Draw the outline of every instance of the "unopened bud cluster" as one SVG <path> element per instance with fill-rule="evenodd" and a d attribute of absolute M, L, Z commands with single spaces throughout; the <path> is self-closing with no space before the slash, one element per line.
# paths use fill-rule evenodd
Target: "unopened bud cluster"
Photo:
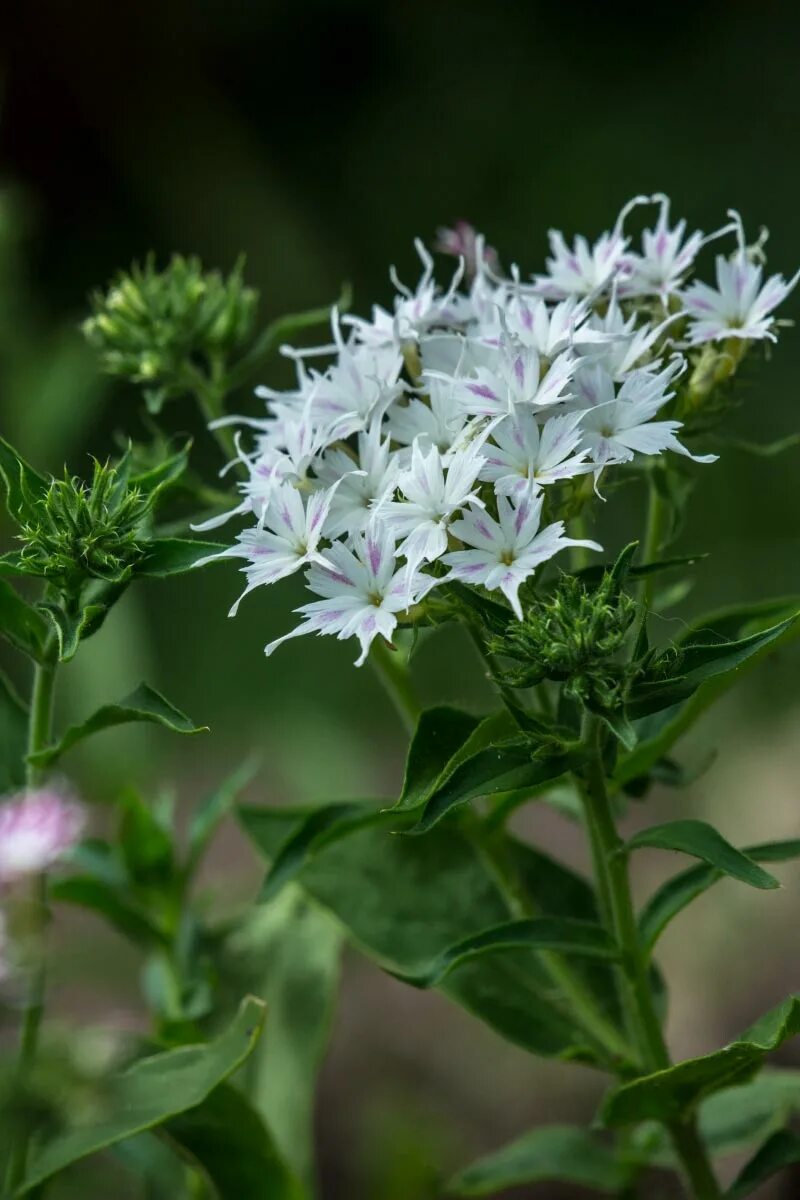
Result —
<path fill-rule="evenodd" d="M 111 582 L 122 582 L 128 577 L 144 552 L 143 526 L 150 506 L 148 500 L 138 488 L 129 486 L 124 475 L 113 466 L 95 461 L 91 484 L 65 473 L 63 479 L 54 479 L 44 496 L 35 503 L 33 518 L 23 525 L 19 538 L 23 542 L 22 559 L 29 573 L 46 577 L 67 594 L 76 594 L 88 577 Z"/>
<path fill-rule="evenodd" d="M 630 596 L 620 591 L 609 573 L 597 588 L 591 588 L 578 577 L 563 576 L 551 594 L 534 600 L 525 612 L 522 621 L 511 622 L 506 633 L 492 640 L 491 651 L 510 661 L 503 673 L 505 682 L 514 687 L 531 687 L 547 679 L 565 684 L 565 694 L 574 699 L 605 708 L 616 702 L 627 679 L 627 666 L 619 656 L 636 613 L 636 603 Z"/>
<path fill-rule="evenodd" d="M 97 292 L 92 298 L 93 313 L 82 326 L 87 339 L 100 352 L 103 369 L 111 375 L 124 377 L 143 385 L 150 410 L 158 412 L 165 400 L 184 394 L 192 385 L 189 376 L 193 363 L 203 369 L 224 361 L 251 336 L 259 294 L 244 284 L 239 263 L 227 278 L 217 271 L 205 272 L 199 258 L 175 255 L 163 271 L 158 271 L 152 256 L 142 265 L 135 264 L 129 273 L 122 273 L 107 292 Z"/>

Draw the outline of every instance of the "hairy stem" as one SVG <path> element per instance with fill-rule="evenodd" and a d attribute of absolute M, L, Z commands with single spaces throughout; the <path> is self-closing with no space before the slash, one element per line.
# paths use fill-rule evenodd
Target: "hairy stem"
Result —
<path fill-rule="evenodd" d="M 28 984 L 28 990 L 21 1024 L 19 1046 L 15 1071 L 18 1084 L 22 1087 L 36 1057 L 44 1009 L 46 985 L 46 969 L 44 947 L 44 936 L 47 917 L 46 884 L 44 874 L 33 880 L 33 894 L 31 898 L 31 914 L 33 950 L 35 958 Z M 56 662 L 46 661 L 37 664 L 35 668 L 30 710 L 27 751 L 29 756 L 44 748 L 50 742 L 56 668 Z M 10 1196 L 24 1178 L 32 1129 L 25 1122 L 9 1155 L 6 1177 L 6 1190 Z M 41 771 L 28 760 L 26 782 L 30 789 L 39 783 Z"/>
<path fill-rule="evenodd" d="M 653 997 L 647 960 L 639 939 L 623 843 L 617 831 L 607 791 L 602 751 L 602 726 L 597 718 L 588 716 L 584 728 L 584 743 L 589 755 L 583 785 L 584 805 L 592 842 L 594 865 L 601 897 L 605 895 L 610 914 L 610 928 L 621 950 L 620 993 L 630 1037 L 638 1047 L 641 1059 L 647 1073 L 663 1070 L 672 1064 L 661 1028 Z M 693 1119 L 669 1123 L 668 1130 L 695 1200 L 719 1200 L 721 1193 L 705 1148 Z"/>

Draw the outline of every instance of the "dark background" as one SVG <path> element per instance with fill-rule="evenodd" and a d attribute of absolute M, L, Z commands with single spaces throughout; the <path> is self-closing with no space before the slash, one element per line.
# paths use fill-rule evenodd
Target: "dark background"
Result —
<path fill-rule="evenodd" d="M 181 250 L 227 270 L 244 249 L 248 279 L 262 291 L 262 317 L 329 302 L 349 278 L 359 310 L 389 299 L 388 264 L 412 279 L 418 269 L 411 242 L 462 216 L 527 273 L 542 267 L 548 226 L 597 236 L 632 193 L 666 190 L 690 224 L 711 231 L 735 205 L 752 235 L 768 225 L 770 267 L 790 275 L 800 261 L 798 39 L 800 12 L 791 6 L 717 4 L 617 7 L 602 4 L 241 2 L 106 3 L 29 0 L 11 6 L 2 69 L 0 213 L 0 379 L 4 432 L 43 467 L 82 469 L 86 452 L 107 453 L 115 430 L 136 427 L 136 397 L 124 387 L 100 385 L 76 329 L 89 291 L 137 256 Z M 263 758 L 257 797 L 296 801 L 395 791 L 405 739 L 370 673 L 351 669 L 352 652 L 325 639 L 291 644 L 267 662 L 261 646 L 288 628 L 302 589 L 292 582 L 250 598 L 234 623 L 224 618 L 239 582 L 228 569 L 131 595 L 87 652 L 64 672 L 63 708 L 83 713 L 147 677 L 214 731 L 206 742 L 174 746 L 158 735 L 112 733 L 81 755 L 80 776 L 88 794 L 111 794 L 130 773 L 147 786 L 173 781 L 185 805 L 255 747 Z M 367 966 L 350 966 L 319 1111 L 324 1199 L 412 1200 L 437 1194 L 430 1176 L 545 1119 L 589 1116 L 599 1083 L 580 1069 L 529 1062 L 432 998 L 408 993 Z M 787 868 L 784 893 L 765 898 L 722 887 L 664 939 L 664 960 L 674 976 L 671 1039 L 681 1054 L 710 1049 L 800 982 L 796 944 L 798 875 Z M 728 600 L 800 591 L 796 453 L 764 461 L 731 449 L 700 478 L 683 544 L 713 551 L 677 618 Z M 656 797 L 656 812 L 709 812 L 734 841 L 798 835 L 797 662 L 784 655 L 706 723 L 702 738 L 723 750 L 715 767 L 689 795 Z M 797 430 L 800 338 L 788 329 L 768 366 L 749 372 L 743 407 L 724 432 L 765 442 Z M 446 631 L 426 646 L 417 671 L 424 694 L 479 705 L 485 697 L 478 668 L 458 639 Z M 75 976 L 66 1002 L 104 1020 L 111 1004 L 136 1012 L 134 966 L 114 943 L 89 993 Z M 223 911 L 250 894 L 256 873 L 234 831 L 227 832 L 208 880 Z M 641 497 L 624 491 L 605 516 L 609 547 L 639 525 Z M 532 828 L 579 861 L 572 831 L 538 813 Z M 189 406 L 173 406 L 174 427 L 195 431 L 209 468 L 217 461 Z M 650 887 L 667 864 L 646 860 L 641 887 Z M 264 381 L 286 378 L 277 359 Z M 732 927 L 745 946 L 729 953 Z M 782 315 L 799 313 L 793 296 Z"/>

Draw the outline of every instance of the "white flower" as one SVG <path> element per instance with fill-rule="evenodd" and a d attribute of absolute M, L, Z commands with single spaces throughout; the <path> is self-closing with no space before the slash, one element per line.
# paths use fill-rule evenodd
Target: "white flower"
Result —
<path fill-rule="evenodd" d="M 398 478 L 398 489 L 404 497 L 403 501 L 386 501 L 378 505 L 376 511 L 380 519 L 387 522 L 394 535 L 403 539 L 398 552 L 406 557 L 410 578 L 423 561 L 433 561 L 443 554 L 447 546 L 447 528 L 455 513 L 471 501 L 477 500 L 477 494 L 473 489 L 485 461 L 477 446 L 452 454 L 446 467 L 442 456 L 436 447 L 431 446 L 426 450 L 416 441 L 412 448 L 411 464 Z"/>
<path fill-rule="evenodd" d="M 463 440 L 469 418 L 455 388 L 449 380 L 438 377 L 430 377 L 426 382 L 428 402 L 417 397 L 411 398 L 407 404 L 394 405 L 388 415 L 387 426 L 392 438 L 400 444 L 409 446 L 416 442 L 422 447 L 435 446 L 444 456 Z"/>
<path fill-rule="evenodd" d="M 603 233 L 592 246 L 582 234 L 576 237 L 571 248 L 567 245 L 562 232 L 550 229 L 549 238 L 552 257 L 546 260 L 547 274 L 534 276 L 534 285 L 539 294 L 549 300 L 562 300 L 567 298 L 592 296 L 607 287 L 618 274 L 629 272 L 629 262 L 626 254 L 628 240 L 623 234 L 624 219 L 634 206 L 650 201 L 648 197 L 638 196 L 624 206 L 612 231 Z"/>
<path fill-rule="evenodd" d="M 572 296 L 551 307 L 540 297 L 525 293 L 518 287 L 512 290 L 500 317 L 502 326 L 520 345 L 533 349 L 542 357 L 551 360 L 571 346 L 576 331 L 589 315 L 589 310 L 585 303 Z"/>
<path fill-rule="evenodd" d="M 506 418 L 493 429 L 491 437 L 494 444 L 485 443 L 482 452 L 487 460 L 480 478 L 493 482 L 497 495 L 508 495 L 519 499 L 532 484 L 534 489 L 583 473 L 588 469 L 584 462 L 586 450 L 573 454 L 580 444 L 582 436 L 578 426 L 584 414 L 580 411 L 552 417 L 540 428 L 532 410 L 519 408 L 514 415 Z"/>
<path fill-rule="evenodd" d="M 375 415 L 381 415 L 403 388 L 398 379 L 402 364 L 402 354 L 393 346 L 364 346 L 344 342 L 339 328 L 338 317 L 334 309 L 333 330 L 338 354 L 335 362 L 323 373 L 311 372 L 313 382 L 310 393 L 313 414 L 317 422 L 327 430 L 328 443 L 364 429 Z"/>
<path fill-rule="evenodd" d="M 560 354 L 550 366 L 535 350 L 506 340 L 494 355 L 492 366 L 478 366 L 471 377 L 451 379 L 465 411 L 473 415 L 491 418 L 503 417 L 512 413 L 517 405 L 529 405 L 535 408 L 542 408 L 565 401 L 568 397 L 567 387 L 579 364 L 570 354 Z"/>
<path fill-rule="evenodd" d="M 716 289 L 701 282 L 694 282 L 681 294 L 685 309 L 694 320 L 688 333 L 691 344 L 734 338 L 749 340 L 769 339 L 775 342 L 773 310 L 787 298 L 800 278 L 800 271 L 787 281 L 779 274 L 772 275 L 762 284 L 763 268 L 748 259 L 740 219 L 737 213 L 730 212 L 739 233 L 739 249 L 730 260 L 718 255 L 716 259 Z"/>
<path fill-rule="evenodd" d="M 364 662 L 374 637 L 380 636 L 389 642 L 397 624 L 397 615 L 420 601 L 438 581 L 418 572 L 410 576 L 405 566 L 397 568 L 394 539 L 386 527 L 372 522 L 364 535 L 356 535 L 352 550 L 337 541 L 327 553 L 330 566 L 313 566 L 308 573 L 308 589 L 324 598 L 304 605 L 295 610 L 306 618 L 303 623 L 265 648 L 267 656 L 286 640 L 309 633 L 335 635 L 340 639 L 355 637 L 360 641 L 361 653 L 356 662 L 357 667 Z"/>
<path fill-rule="evenodd" d="M 327 451 L 318 468 L 318 477 L 322 482 L 332 485 L 340 481 L 331 503 L 329 515 L 324 530 L 326 537 L 335 538 L 344 534 L 350 537 L 364 530 L 369 521 L 374 504 L 394 488 L 401 465 L 396 455 L 392 458 L 390 438 L 381 439 L 381 423 L 377 419 L 367 431 L 358 433 L 358 456 L 357 463 L 345 450 L 334 447 Z"/>
<path fill-rule="evenodd" d="M 446 291 L 443 295 L 433 279 L 434 265 L 433 260 L 422 242 L 417 238 L 415 247 L 423 265 L 423 273 L 414 291 L 400 282 L 393 266 L 390 272 L 391 279 L 400 294 L 395 300 L 393 313 L 374 305 L 372 322 L 352 315 L 343 318 L 353 329 L 359 342 L 373 348 L 392 347 L 400 350 L 405 344 L 415 342 L 433 326 L 451 326 L 464 323 L 470 316 L 470 307 L 466 298 L 456 293 L 464 271 L 463 259 Z"/>
<path fill-rule="evenodd" d="M 258 525 L 239 534 L 236 544 L 218 553 L 199 560 L 195 565 L 199 567 L 224 558 L 244 558 L 247 564 L 242 568 L 248 584 L 229 612 L 229 616 L 235 616 L 242 599 L 259 586 L 271 584 L 294 573 L 305 565 L 314 562 L 325 565 L 326 559 L 318 549 L 333 496 L 338 485 L 310 494 L 305 505 L 300 491 L 292 484 L 281 483 L 273 490 L 269 505 L 264 511 Z"/>
<path fill-rule="evenodd" d="M 85 825 L 85 811 L 77 802 L 52 787 L 32 789 L 3 800 L 0 804 L 0 885 L 10 884 L 21 877 L 46 871 L 70 851 L 80 838 Z"/>
<path fill-rule="evenodd" d="M 615 396 L 612 378 L 600 367 L 593 368 L 587 375 L 587 384 L 597 399 L 596 406 L 585 410 L 581 424 L 582 446 L 599 470 L 611 463 L 631 462 L 635 454 L 656 455 L 669 449 L 700 463 L 716 462 L 716 455 L 694 456 L 677 439 L 674 433 L 681 428 L 681 422 L 674 420 L 653 421 L 651 417 L 675 394 L 666 390 L 682 364 L 676 361 L 658 375 L 643 371 L 632 372 Z"/>
<path fill-rule="evenodd" d="M 479 508 L 473 508 L 452 525 L 452 534 L 473 549 L 450 552 L 443 560 L 452 569 L 446 578 L 483 586 L 489 590 L 501 590 L 508 600 L 518 619 L 522 620 L 522 610 L 518 595 L 521 584 L 534 573 L 538 566 L 566 547 L 581 546 L 600 551 L 600 546 L 592 541 L 570 539 L 564 536 L 564 522 L 559 520 L 539 531 L 543 496 L 534 496 L 529 492 L 516 507 L 504 496 L 498 497 L 498 521 Z"/>
<path fill-rule="evenodd" d="M 669 220 L 670 199 L 665 195 L 656 193 L 651 200 L 660 202 L 660 209 L 654 230 L 646 229 L 642 236 L 642 253 L 629 255 L 630 273 L 620 284 L 620 293 L 627 297 L 656 295 L 665 300 L 677 291 L 682 279 L 693 263 L 700 249 L 707 240 L 699 230 L 686 237 L 686 221 L 682 219 L 670 229 Z"/>
<path fill-rule="evenodd" d="M 594 315 L 588 323 L 575 333 L 575 348 L 577 353 L 592 362 L 601 364 L 617 382 L 621 382 L 632 369 L 657 369 L 661 364 L 663 349 L 658 357 L 653 357 L 655 348 L 664 333 L 680 317 L 679 313 L 671 315 L 662 322 L 654 326 L 647 322 L 641 322 L 635 311 L 626 319 L 613 291 L 606 313 L 601 317 Z"/>

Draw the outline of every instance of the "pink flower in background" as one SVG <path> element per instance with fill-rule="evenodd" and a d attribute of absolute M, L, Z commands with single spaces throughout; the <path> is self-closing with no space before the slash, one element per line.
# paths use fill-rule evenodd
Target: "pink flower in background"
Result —
<path fill-rule="evenodd" d="M 483 238 L 470 223 L 464 220 L 458 220 L 452 228 L 441 226 L 437 231 L 437 239 L 433 248 L 441 253 L 464 259 L 466 275 L 471 279 L 482 265 L 497 266 L 498 258 L 496 250 L 490 246 L 486 246 Z"/>
<path fill-rule="evenodd" d="M 85 823 L 85 813 L 83 807 L 63 793 L 51 787 L 27 791 L 11 797 L 0 805 L 0 885 L 7 884 L 27 875 L 41 872 L 52 866 L 73 847 L 81 836 Z"/>

